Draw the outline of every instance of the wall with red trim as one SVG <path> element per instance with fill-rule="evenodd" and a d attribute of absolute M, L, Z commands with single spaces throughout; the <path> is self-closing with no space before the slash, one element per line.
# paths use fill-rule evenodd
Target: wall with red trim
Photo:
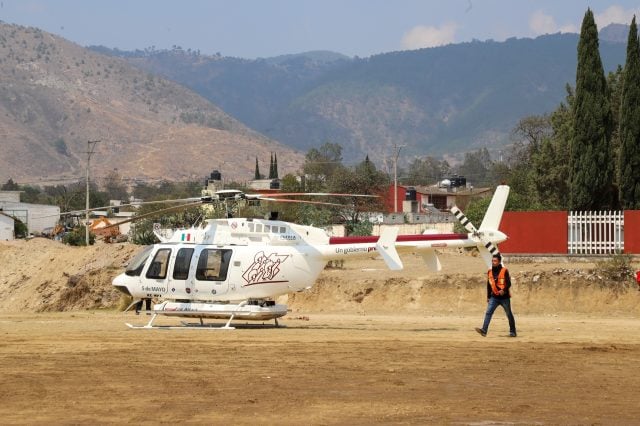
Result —
<path fill-rule="evenodd" d="M 627 254 L 640 254 L 640 210 L 624 210 L 624 252 Z"/>
<path fill-rule="evenodd" d="M 546 254 L 568 254 L 568 215 L 566 211 L 537 211 L 533 212 L 504 212 L 499 229 L 510 238 L 499 245 L 500 252 L 507 254 L 511 253 Z"/>

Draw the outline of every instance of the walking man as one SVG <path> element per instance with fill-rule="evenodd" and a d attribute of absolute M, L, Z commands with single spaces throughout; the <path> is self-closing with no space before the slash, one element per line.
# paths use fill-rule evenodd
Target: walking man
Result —
<path fill-rule="evenodd" d="M 509 324 L 510 332 L 509 337 L 517 337 L 515 321 L 510 304 L 510 289 L 511 285 L 510 276 L 507 268 L 503 267 L 501 263 L 501 255 L 497 254 L 492 257 L 492 268 L 488 270 L 487 291 L 487 307 L 482 328 L 476 328 L 475 330 L 484 337 L 487 333 L 492 316 L 494 312 L 499 305 L 503 307 L 507 316 Z"/>

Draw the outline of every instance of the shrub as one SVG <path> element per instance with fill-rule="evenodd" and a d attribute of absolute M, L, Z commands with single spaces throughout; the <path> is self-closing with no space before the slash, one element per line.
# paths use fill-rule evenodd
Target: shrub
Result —
<path fill-rule="evenodd" d="M 616 254 L 612 258 L 602 261 L 596 262 L 596 272 L 604 278 L 613 281 L 620 282 L 632 279 L 634 275 L 634 271 L 631 265 L 632 259 L 630 255 L 620 254 Z"/>
<path fill-rule="evenodd" d="M 70 232 L 65 234 L 62 239 L 63 243 L 74 246 L 82 246 L 86 245 L 85 226 L 80 226 L 75 228 Z M 93 245 L 95 241 L 95 235 L 90 232 L 89 235 L 89 244 Z"/>

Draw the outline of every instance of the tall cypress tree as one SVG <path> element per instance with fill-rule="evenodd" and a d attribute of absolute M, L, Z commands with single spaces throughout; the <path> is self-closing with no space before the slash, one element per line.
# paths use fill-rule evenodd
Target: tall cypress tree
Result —
<path fill-rule="evenodd" d="M 261 177 L 259 169 L 258 158 L 256 157 L 255 169 L 254 178 L 256 180 L 262 179 L 261 178 Z"/>
<path fill-rule="evenodd" d="M 277 157 L 277 153 L 274 153 L 274 179 L 278 179 L 278 170 Z"/>
<path fill-rule="evenodd" d="M 570 209 L 575 210 L 595 210 L 611 208 L 613 200 L 612 194 L 613 168 L 614 161 L 610 147 L 612 123 L 605 75 L 599 52 L 598 34 L 592 11 L 588 9 L 583 19 L 578 47 L 578 59 L 574 111 L 574 129 L 571 147 L 570 184 Z"/>
<path fill-rule="evenodd" d="M 640 209 L 640 47 L 635 16 L 634 16 L 629 30 L 626 61 L 623 77 L 622 99 L 621 103 L 619 131 L 620 137 L 620 148 L 618 160 L 619 170 L 618 180 L 619 184 L 619 198 L 622 207 L 628 209 Z"/>
<path fill-rule="evenodd" d="M 269 179 L 273 179 L 274 177 L 274 164 L 273 153 L 271 153 L 270 160 L 270 164 Z"/>

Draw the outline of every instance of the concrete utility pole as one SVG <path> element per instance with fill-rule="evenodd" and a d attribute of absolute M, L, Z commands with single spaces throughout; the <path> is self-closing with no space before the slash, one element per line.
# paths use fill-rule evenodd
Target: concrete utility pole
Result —
<path fill-rule="evenodd" d="M 395 153 L 394 162 L 394 208 L 393 210 L 395 214 L 397 211 L 397 200 L 398 196 L 397 191 L 397 164 L 399 155 L 401 150 L 405 145 L 400 145 L 394 144 Z"/>
<path fill-rule="evenodd" d="M 86 200 L 85 223 L 85 237 L 86 245 L 89 246 L 89 193 L 90 171 L 90 160 L 91 156 L 94 152 L 95 146 L 101 140 L 96 140 L 92 141 L 90 140 L 86 143 L 88 144 L 87 157 L 86 180 Z"/>

